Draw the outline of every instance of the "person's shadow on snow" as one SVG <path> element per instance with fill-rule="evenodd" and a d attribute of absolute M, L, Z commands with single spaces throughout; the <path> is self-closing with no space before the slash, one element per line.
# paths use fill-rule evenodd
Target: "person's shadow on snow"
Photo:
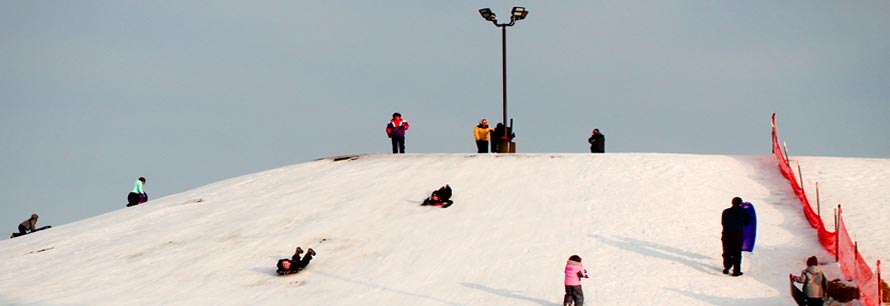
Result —
<path fill-rule="evenodd" d="M 555 303 L 551 301 L 520 295 L 511 290 L 505 289 L 497 289 L 484 286 L 479 284 L 469 283 L 460 283 L 465 287 L 482 291 L 509 298 L 514 299 L 523 300 L 533 302 L 543 306 L 551 306 L 555 305 L 557 306 L 562 305 L 559 303 Z"/>
<path fill-rule="evenodd" d="M 703 255 L 672 247 L 651 242 L 625 237 L 610 238 L 599 235 L 591 235 L 591 237 L 611 246 L 640 254 L 664 259 L 669 261 L 678 262 L 707 274 L 715 274 L 720 271 L 719 267 L 715 268 L 715 266 L 700 262 L 703 260 L 709 260 L 709 257 Z"/>
<path fill-rule="evenodd" d="M 251 271 L 262 274 L 267 274 L 273 276 L 280 276 L 276 273 L 277 269 L 277 268 L 273 266 L 274 267 L 268 268 L 270 267 L 255 267 L 250 269 Z"/>

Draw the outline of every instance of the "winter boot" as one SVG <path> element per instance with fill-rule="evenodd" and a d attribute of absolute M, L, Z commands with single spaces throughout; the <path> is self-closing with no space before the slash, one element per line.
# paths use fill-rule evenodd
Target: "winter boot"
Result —
<path fill-rule="evenodd" d="M 314 256 L 316 255 L 316 252 L 311 248 L 309 248 L 307 254 Z"/>

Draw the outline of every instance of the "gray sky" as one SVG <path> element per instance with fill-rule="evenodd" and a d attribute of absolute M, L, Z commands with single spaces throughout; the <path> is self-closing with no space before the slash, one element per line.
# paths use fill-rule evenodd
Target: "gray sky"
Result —
<path fill-rule="evenodd" d="M 208 1 L 46 1 L 0 0 L 0 223 L 0 227 L 10 232 L 33 212 L 41 214 L 40 225 L 63 224 L 124 207 L 131 184 L 140 175 L 148 178 L 146 190 L 153 199 L 235 176 L 334 155 L 389 152 L 390 146 L 383 130 L 392 112 L 399 111 L 412 124 L 407 137 L 408 153 L 475 152 L 471 128 L 484 116 L 494 124 L 501 119 L 501 30 L 479 17 L 478 9 L 489 6 L 504 21 L 512 6 L 526 6 L 530 16 L 507 31 L 509 117 L 515 118 L 518 152 L 587 152 L 586 139 L 595 126 L 607 136 L 607 152 L 650 152 L 750 155 L 769 154 L 769 115 L 778 112 L 780 137 L 787 142 L 792 155 L 890 158 L 890 143 L 886 139 L 890 109 L 890 1 Z"/>

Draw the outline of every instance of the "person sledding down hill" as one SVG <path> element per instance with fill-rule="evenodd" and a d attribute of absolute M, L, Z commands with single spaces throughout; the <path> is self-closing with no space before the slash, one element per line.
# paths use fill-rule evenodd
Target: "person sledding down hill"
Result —
<path fill-rule="evenodd" d="M 435 206 L 439 206 L 443 208 L 447 208 L 453 204 L 453 201 L 450 199 L 452 195 L 452 190 L 450 186 L 446 184 L 446 185 L 442 187 L 437 190 L 433 191 L 430 197 L 424 200 L 424 202 L 420 205 L 425 206 L 430 205 Z"/>
<path fill-rule="evenodd" d="M 291 259 L 279 259 L 277 265 L 277 269 L 276 273 L 280 275 L 285 275 L 289 274 L 298 273 L 308 265 L 316 253 L 312 248 L 309 248 L 306 255 L 301 258 L 303 251 L 301 247 L 297 247 L 294 254 Z"/>

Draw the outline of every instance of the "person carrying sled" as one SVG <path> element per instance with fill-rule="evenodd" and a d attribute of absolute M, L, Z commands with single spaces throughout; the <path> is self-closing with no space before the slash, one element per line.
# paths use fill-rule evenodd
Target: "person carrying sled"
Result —
<path fill-rule="evenodd" d="M 391 139 L 392 147 L 392 153 L 395 154 L 401 153 L 405 153 L 405 132 L 409 129 L 409 125 L 407 121 L 403 120 L 400 113 L 396 112 L 397 113 L 393 113 L 391 121 L 387 124 L 386 131 L 387 136 Z"/>
<path fill-rule="evenodd" d="M 311 248 L 309 248 L 306 255 L 301 258 L 301 255 L 303 252 L 302 248 L 298 246 L 295 251 L 294 255 L 289 259 L 279 259 L 277 265 L 277 269 L 276 273 L 280 275 L 292 274 L 299 272 L 307 266 L 316 254 L 316 252 Z"/>
<path fill-rule="evenodd" d="M 565 269 L 565 292 L 563 306 L 583 306 L 583 302 L 584 298 L 581 286 L 581 278 L 588 278 L 587 272 L 581 263 L 582 259 L 579 255 L 572 255 L 568 260 Z"/>
<path fill-rule="evenodd" d="M 146 181 L 145 177 L 139 177 L 134 183 L 133 187 L 127 197 L 128 201 L 127 207 L 138 205 L 147 201 L 147 196 L 145 193 L 143 188 Z"/>
<path fill-rule="evenodd" d="M 732 198 L 732 206 L 724 210 L 722 214 L 721 222 L 723 229 L 722 233 L 723 261 L 723 274 L 729 274 L 730 267 L 733 269 L 732 276 L 736 277 L 744 274 L 740 271 L 741 265 L 742 245 L 744 241 L 744 227 L 750 223 L 750 219 L 748 214 L 741 206 L 743 200 L 739 197 Z"/>
<path fill-rule="evenodd" d="M 489 146 L 490 134 L 493 130 L 488 124 L 487 119 L 481 119 L 480 123 L 474 128 L 474 135 L 476 142 L 477 149 L 477 153 L 489 153 Z"/>
<path fill-rule="evenodd" d="M 452 195 L 452 189 L 448 184 L 432 192 L 431 196 L 424 200 L 424 202 L 420 205 L 425 206 L 430 205 L 437 206 L 441 206 L 444 208 L 449 206 L 454 203 L 450 199 Z"/>
<path fill-rule="evenodd" d="M 812 256 L 807 259 L 807 268 L 801 271 L 801 276 L 796 276 L 789 273 L 789 277 L 794 281 L 803 284 L 803 291 L 806 296 L 806 301 L 805 305 L 810 306 L 822 306 L 827 295 L 827 281 L 825 276 L 818 265 L 817 257 Z"/>

